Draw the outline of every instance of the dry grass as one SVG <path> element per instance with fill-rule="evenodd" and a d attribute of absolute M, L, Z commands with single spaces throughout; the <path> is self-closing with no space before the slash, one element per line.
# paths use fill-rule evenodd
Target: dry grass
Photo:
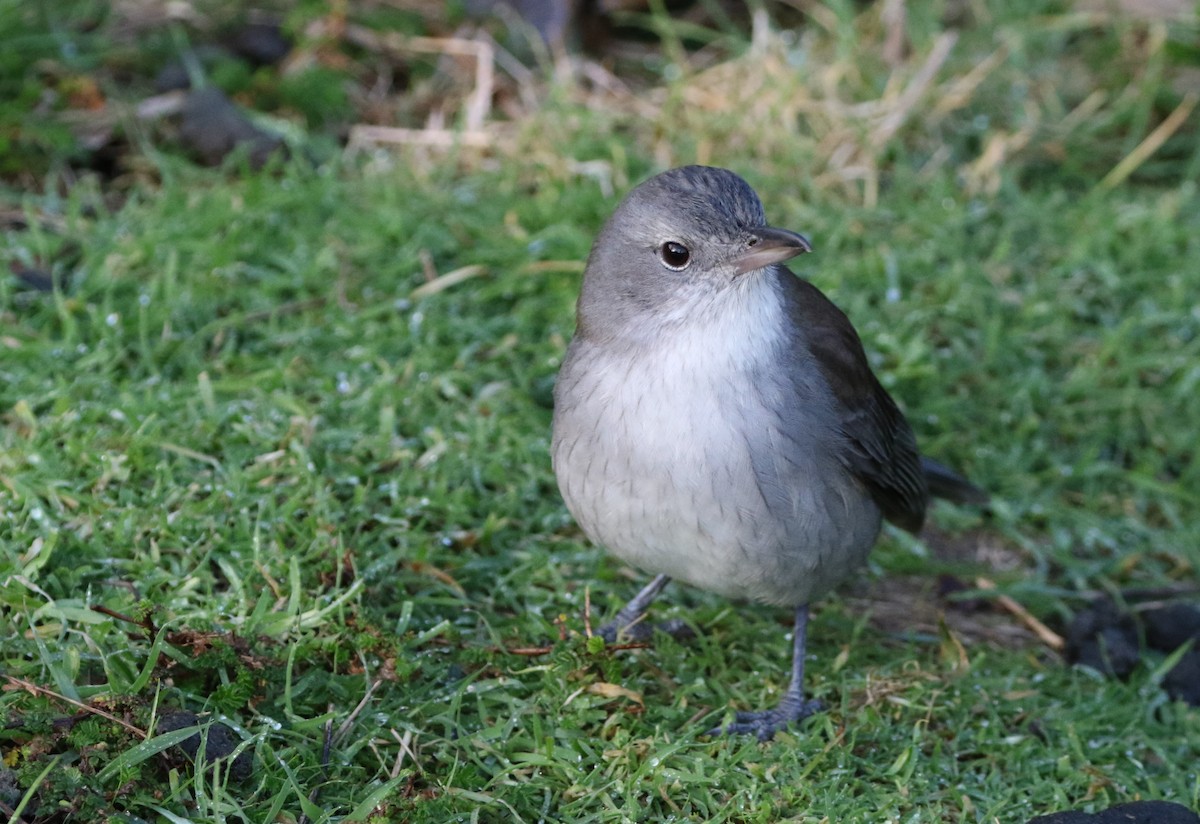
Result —
<path fill-rule="evenodd" d="M 876 206 L 898 142 L 925 158 L 921 171 L 930 176 L 951 165 L 970 193 L 994 195 L 1007 168 L 1063 156 L 1064 147 L 1096 124 L 1120 118 L 1162 64 L 1167 41 L 1164 20 L 1180 17 L 1178 3 L 1128 4 L 1100 9 L 1084 4 L 1068 13 L 994 26 L 985 8 L 975 8 L 976 24 L 991 28 L 991 43 L 963 45 L 957 29 L 944 29 L 918 43 L 911 42 L 904 0 L 888 0 L 847 21 L 817 2 L 798 3 L 808 17 L 803 28 L 780 30 L 762 8 L 754 13 L 748 39 L 681 55 L 677 79 L 662 82 L 618 77 L 602 62 L 586 57 L 561 58 L 548 78 L 524 68 L 483 30 L 468 39 L 419 41 L 380 37 L 348 26 L 343 35 L 357 45 L 384 50 L 428 49 L 444 51 L 448 59 L 471 52 L 475 72 L 449 72 L 460 79 L 422 129 L 362 124 L 354 128 L 352 145 L 395 143 L 459 150 L 465 148 L 556 170 L 573 163 L 556 150 L 555 136 L 576 131 L 580 111 L 603 122 L 619 123 L 660 168 L 687 162 L 712 163 L 734 157 L 803 158 L 808 186 L 834 190 L 869 209 Z M 1029 53 L 1048 35 L 1082 37 L 1116 28 L 1130 31 L 1122 40 L 1122 64 L 1137 68 L 1114 89 L 1100 77 L 1080 78 L 1102 68 L 1076 64 L 1072 84 L 1092 90 L 1076 100 L 1052 78 L 1032 82 L 1008 112 L 995 112 L 995 98 L 1011 97 L 1008 87 L 1029 82 L 1013 56 Z M 1129 177 L 1187 123 L 1197 98 L 1189 93 L 1140 144 L 1115 160 L 1099 185 L 1108 189 Z M 978 149 L 964 153 L 941 138 L 981 111 L 993 120 L 978 136 Z M 680 132 L 696 135 L 687 156 L 680 156 Z M 544 109 L 555 88 L 570 105 Z M 488 109 L 489 95 L 500 101 L 499 109 Z"/>

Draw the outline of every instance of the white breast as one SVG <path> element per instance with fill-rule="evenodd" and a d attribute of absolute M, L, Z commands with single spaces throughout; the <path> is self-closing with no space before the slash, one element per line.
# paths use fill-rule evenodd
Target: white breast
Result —
<path fill-rule="evenodd" d="M 730 596 L 791 605 L 803 603 L 831 588 L 865 557 L 879 529 L 879 511 L 828 456 L 827 408 L 817 408 L 827 393 L 776 373 L 782 350 L 783 309 L 775 289 L 747 287 L 725 290 L 703 306 L 691 306 L 686 322 L 667 317 L 651 348 L 610 344 L 605 350 L 586 340 L 574 341 L 559 378 L 563 384 L 556 407 L 553 457 L 560 488 L 569 509 L 589 537 L 633 565 Z"/>

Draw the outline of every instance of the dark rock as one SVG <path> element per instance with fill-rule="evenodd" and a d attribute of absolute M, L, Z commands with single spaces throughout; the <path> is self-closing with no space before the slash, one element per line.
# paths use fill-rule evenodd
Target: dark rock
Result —
<path fill-rule="evenodd" d="M 1173 652 L 1190 639 L 1194 639 L 1200 647 L 1200 609 L 1192 605 L 1179 603 L 1169 605 L 1143 613 L 1141 618 L 1145 628 L 1146 642 L 1151 648 L 1165 652 Z"/>
<path fill-rule="evenodd" d="M 1077 811 L 1064 811 L 1034 818 L 1029 821 L 1028 824 L 1096 824 L 1097 820 L 1096 816 L 1091 814 Z"/>
<path fill-rule="evenodd" d="M 38 292 L 53 292 L 55 284 L 54 275 L 49 271 L 39 268 L 22 266 L 14 262 L 10 267 L 15 277 L 26 286 Z"/>
<path fill-rule="evenodd" d="M 1123 679 L 1127 677 L 1137 665 L 1140 653 L 1137 629 L 1132 617 L 1128 614 L 1120 611 L 1110 600 L 1096 601 L 1076 615 L 1066 633 L 1066 656 L 1068 661 L 1088 666 L 1104 674 Z"/>
<path fill-rule="evenodd" d="M 1200 649 L 1193 648 L 1187 652 L 1164 678 L 1162 684 L 1163 688 L 1172 699 L 1181 700 L 1194 707 L 1200 706 Z"/>
<path fill-rule="evenodd" d="M 986 609 L 990 606 L 985 600 L 978 598 L 968 598 L 958 597 L 963 593 L 971 591 L 976 588 L 971 584 L 952 574 L 944 573 L 937 577 L 937 597 L 946 604 L 947 608 L 962 612 L 978 612 Z"/>
<path fill-rule="evenodd" d="M 0 765 L 0 803 L 10 810 L 18 805 L 22 797 L 23 793 L 17 781 L 17 776 L 15 772 Z"/>
<path fill-rule="evenodd" d="M 211 763 L 229 758 L 241 741 L 229 727 L 218 722 L 201 719 L 193 713 L 182 711 L 175 711 L 163 715 L 157 723 L 156 732 L 160 734 L 193 726 L 206 727 L 205 736 L 198 732 L 181 742 L 178 746 L 188 757 L 191 761 L 195 762 L 203 741 L 205 747 L 204 762 Z M 242 781 L 249 777 L 253 770 L 253 761 L 249 752 L 244 751 L 232 759 L 228 764 L 229 773 L 235 780 Z"/>
<path fill-rule="evenodd" d="M 282 139 L 257 128 L 223 92 L 215 88 L 205 88 L 190 93 L 183 107 L 180 136 L 185 145 L 208 164 L 217 165 L 236 148 L 247 146 L 251 165 L 256 168 L 263 166 L 272 154 L 283 149 Z"/>
<path fill-rule="evenodd" d="M 155 78 L 154 85 L 157 92 L 162 93 L 190 88 L 191 82 L 186 68 L 181 61 L 174 61 L 161 68 Z"/>
<path fill-rule="evenodd" d="M 574 12 L 572 0 L 467 0 L 466 9 L 469 14 L 481 17 L 492 13 L 503 17 L 505 13 L 514 14 L 526 25 L 536 30 L 546 44 L 554 48 L 560 48 L 564 45 Z"/>
<path fill-rule="evenodd" d="M 1095 814 L 1090 814 L 1077 811 L 1067 811 L 1036 817 L 1027 824 L 1200 824 L 1200 816 L 1182 805 L 1170 802 L 1158 801 L 1139 801 L 1115 806 Z"/>
<path fill-rule="evenodd" d="M 291 49 L 291 43 L 284 35 L 279 25 L 272 22 L 252 22 L 245 24 L 230 34 L 228 42 L 229 48 L 237 55 L 257 67 L 274 65 L 282 61 Z"/>

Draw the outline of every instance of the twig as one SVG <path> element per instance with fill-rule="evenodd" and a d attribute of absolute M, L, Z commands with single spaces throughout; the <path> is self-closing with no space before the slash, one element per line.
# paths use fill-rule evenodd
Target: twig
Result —
<path fill-rule="evenodd" d="M 210 465 L 218 472 L 223 472 L 223 467 L 217 458 L 179 445 L 168 442 L 160 442 L 156 445 L 161 449 L 181 456 L 190 459 Z"/>
<path fill-rule="evenodd" d="M 397 33 L 381 34 L 361 25 L 350 24 L 345 26 L 342 33 L 346 40 L 367 49 L 387 51 L 393 54 L 430 53 L 469 57 L 475 60 L 475 83 L 465 105 L 465 121 L 468 130 L 478 130 L 482 128 L 489 112 L 494 90 L 494 49 L 487 39 L 446 38 L 406 36 Z"/>
<path fill-rule="evenodd" d="M 422 247 L 418 252 L 418 257 L 422 267 L 422 272 L 426 283 L 432 282 L 438 278 L 439 274 L 431 252 L 426 248 Z"/>
<path fill-rule="evenodd" d="M 0 800 L 0 813 L 9 816 L 9 824 L 26 824 L 27 819 L 22 816 L 18 815 L 14 809 Z"/>
<path fill-rule="evenodd" d="M 415 299 L 423 298 L 443 291 L 453 286 L 475 277 L 482 275 L 487 272 L 487 267 L 479 264 L 474 264 L 461 267 L 445 274 L 438 276 L 416 288 L 410 294 L 410 298 Z"/>
<path fill-rule="evenodd" d="M 353 722 L 366 706 L 372 698 L 373 694 L 381 684 L 383 679 L 378 678 L 371 683 L 360 701 L 339 727 L 335 737 L 339 745 L 348 733 Z"/>
<path fill-rule="evenodd" d="M 492 142 L 492 137 L 489 133 L 480 131 L 461 131 L 446 129 L 418 129 L 378 126 L 360 124 L 352 127 L 347 144 L 347 152 L 351 154 L 366 145 L 383 144 L 412 144 L 425 145 L 441 148 L 450 148 L 459 145 L 475 148 L 488 148 Z"/>
<path fill-rule="evenodd" d="M 938 37 L 925 61 L 881 120 L 878 127 L 871 135 L 876 148 L 884 146 L 895 134 L 908 118 L 949 56 L 958 38 L 956 33 L 948 31 Z"/>
<path fill-rule="evenodd" d="M 885 62 L 894 69 L 902 63 L 908 46 L 906 30 L 907 12 L 904 0 L 884 0 L 881 6 L 880 18 L 885 30 L 885 36 L 882 51 Z"/>
<path fill-rule="evenodd" d="M 536 656 L 549 654 L 554 651 L 555 646 L 543 646 L 539 647 L 493 647 L 490 651 L 525 656 Z M 631 642 L 616 644 L 605 644 L 604 650 L 615 652 L 650 648 L 651 644 L 644 642 Z"/>
<path fill-rule="evenodd" d="M 144 731 L 105 711 L 68 697 L 47 688 L 36 685 L 29 681 L 8 675 L 4 675 L 5 680 L 9 683 L 11 689 L 23 689 L 35 695 L 41 695 L 59 700 L 77 708 L 85 713 L 102 717 L 122 727 L 141 738 L 146 739 L 149 735 Z"/>
<path fill-rule="evenodd" d="M 415 736 L 411 730 L 406 730 L 402 738 L 397 732 L 394 728 L 390 730 L 393 738 L 399 743 L 400 747 L 397 757 L 396 762 L 389 777 L 394 779 L 398 776 L 403 764 L 406 754 L 411 758 L 414 768 L 419 772 L 424 772 L 418 761 L 415 747 L 412 746 L 412 742 Z"/>
<path fill-rule="evenodd" d="M 498 652 L 504 652 L 509 654 L 525 656 L 536 656 L 548 654 L 553 651 L 554 646 L 544 646 L 538 647 L 493 648 Z"/>
<path fill-rule="evenodd" d="M 542 261 L 532 261 L 521 266 L 516 270 L 518 274 L 527 275 L 535 275 L 550 272 L 559 272 L 573 274 L 581 274 L 586 266 L 583 260 L 544 260 Z"/>
<path fill-rule="evenodd" d="M 489 39 L 410 37 L 394 33 L 381 34 L 363 26 L 351 24 L 338 33 L 348 41 L 364 48 L 399 55 L 415 53 L 432 53 L 474 59 L 474 83 L 463 104 L 463 131 L 440 128 L 415 129 L 358 124 L 351 128 L 347 148 L 350 154 L 366 145 L 383 144 L 412 144 L 448 148 L 460 145 L 487 149 L 492 143 L 492 135 L 485 131 L 495 90 L 496 51 Z"/>
<path fill-rule="evenodd" d="M 1061 651 L 1065 646 L 1064 639 L 1040 621 L 1021 605 L 1009 596 L 997 592 L 996 600 L 1003 608 L 1015 616 L 1041 639 L 1048 646 L 1057 651 Z M 980 577 L 976 579 L 975 584 L 980 590 L 995 591 L 996 587 L 994 583 L 988 579 Z"/>
<path fill-rule="evenodd" d="M 140 619 L 135 618 L 102 605 L 92 605 L 91 609 L 96 612 L 103 614 L 118 620 L 133 624 L 140 627 L 148 632 L 150 637 L 156 635 L 159 629 L 148 615 L 144 618 Z"/>
<path fill-rule="evenodd" d="M 1001 45 L 964 75 L 953 80 L 944 86 L 945 90 L 934 106 L 934 114 L 941 116 L 964 106 L 970 102 L 976 90 L 1009 56 L 1009 46 Z"/>
<path fill-rule="evenodd" d="M 1186 120 L 1200 99 L 1196 92 L 1189 92 L 1174 111 L 1099 182 L 1098 188 L 1105 191 L 1111 190 L 1123 182 L 1173 135 Z"/>

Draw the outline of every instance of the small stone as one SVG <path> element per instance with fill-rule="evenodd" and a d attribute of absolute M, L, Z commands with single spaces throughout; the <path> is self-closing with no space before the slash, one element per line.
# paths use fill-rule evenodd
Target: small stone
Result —
<path fill-rule="evenodd" d="M 1127 677 L 1138 664 L 1140 653 L 1137 629 L 1131 616 L 1122 612 L 1109 600 L 1094 602 L 1075 616 L 1066 634 L 1066 658 L 1072 663 L 1083 664 L 1104 674 L 1123 679 Z"/>
<path fill-rule="evenodd" d="M 1078 811 L 1066 811 L 1033 818 L 1027 824 L 1200 824 L 1200 815 L 1177 803 L 1160 801 L 1139 801 L 1115 806 L 1095 814 L 1090 814 Z"/>
<path fill-rule="evenodd" d="M 1181 700 L 1194 707 L 1200 706 L 1200 649 L 1193 648 L 1187 652 L 1164 678 L 1162 684 L 1163 688 L 1172 699 Z"/>
<path fill-rule="evenodd" d="M 1195 639 L 1200 646 L 1200 609 L 1190 604 L 1177 603 L 1169 605 L 1143 613 L 1142 620 L 1145 628 L 1146 642 L 1151 648 L 1164 652 L 1172 652 L 1191 639 Z"/>
<path fill-rule="evenodd" d="M 194 714 L 186 711 L 175 711 L 163 715 L 157 723 L 156 730 L 159 734 L 193 726 L 207 726 L 206 737 L 202 738 L 199 732 L 180 742 L 178 746 L 188 757 L 191 761 L 195 762 L 203 739 L 205 744 L 204 761 L 210 764 L 216 761 L 228 759 L 241 741 L 229 727 L 221 723 L 201 719 Z M 235 780 L 242 781 L 249 777 L 253 770 L 253 760 L 249 751 L 243 751 L 228 762 L 229 773 Z"/>

